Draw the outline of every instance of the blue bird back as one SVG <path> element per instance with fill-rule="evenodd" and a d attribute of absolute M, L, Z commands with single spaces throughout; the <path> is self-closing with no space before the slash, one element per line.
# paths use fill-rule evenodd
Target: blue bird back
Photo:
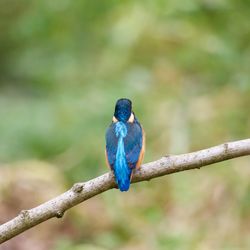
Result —
<path fill-rule="evenodd" d="M 117 185 L 121 191 L 127 191 L 130 186 L 130 181 L 132 170 L 135 168 L 141 153 L 143 136 L 142 129 L 138 121 L 136 120 L 132 123 L 119 121 L 111 124 L 107 130 L 106 135 L 106 145 L 107 159 L 110 166 L 114 173 Z"/>

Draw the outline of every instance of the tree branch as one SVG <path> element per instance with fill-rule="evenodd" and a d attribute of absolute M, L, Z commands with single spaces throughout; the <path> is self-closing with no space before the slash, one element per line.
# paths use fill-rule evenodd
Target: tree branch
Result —
<path fill-rule="evenodd" d="M 83 183 L 77 183 L 69 190 L 53 199 L 38 206 L 32 209 L 21 211 L 19 215 L 13 219 L 0 226 L 0 244 L 27 230 L 32 227 L 53 217 L 61 218 L 66 210 L 96 195 L 116 187 L 112 172 L 110 172 Z M 138 182 L 147 180 L 169 174 L 182 171 L 198 168 L 226 160 L 247 155 L 250 155 L 250 139 L 247 139 L 238 141 L 231 142 L 206 149 L 186 154 L 178 155 L 165 156 L 158 160 L 142 165 L 140 169 L 134 174 L 132 182 Z"/>

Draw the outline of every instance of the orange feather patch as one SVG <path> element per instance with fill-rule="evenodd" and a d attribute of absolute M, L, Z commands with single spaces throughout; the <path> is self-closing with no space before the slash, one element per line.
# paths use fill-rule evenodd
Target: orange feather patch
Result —
<path fill-rule="evenodd" d="M 145 151 L 145 133 L 143 128 L 142 127 L 142 132 L 143 136 L 142 141 L 142 147 L 139 157 L 138 161 L 136 165 L 136 169 L 139 169 L 142 163 L 144 157 Z"/>

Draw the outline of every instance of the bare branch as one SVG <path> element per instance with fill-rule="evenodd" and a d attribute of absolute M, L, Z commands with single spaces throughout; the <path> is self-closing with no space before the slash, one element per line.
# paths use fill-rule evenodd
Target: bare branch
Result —
<path fill-rule="evenodd" d="M 38 206 L 32 209 L 21 211 L 19 215 L 13 219 L 0 226 L 0 244 L 27 230 L 32 227 L 53 217 L 61 218 L 66 210 L 96 195 L 116 187 L 112 173 L 110 172 L 103 175 L 83 183 L 77 183 L 69 190 L 53 199 Z M 186 154 L 166 156 L 158 160 L 142 165 L 140 170 L 135 173 L 132 182 L 138 182 L 147 180 L 176 172 L 198 168 L 226 160 L 247 155 L 250 155 L 250 139 L 247 139 L 239 141 L 231 142 L 206 149 Z"/>

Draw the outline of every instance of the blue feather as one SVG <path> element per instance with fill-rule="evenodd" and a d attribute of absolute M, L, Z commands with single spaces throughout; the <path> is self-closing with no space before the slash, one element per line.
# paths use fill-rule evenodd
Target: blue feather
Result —
<path fill-rule="evenodd" d="M 136 118 L 134 123 L 131 123 L 119 121 L 114 123 L 111 123 L 106 132 L 106 147 L 107 159 L 110 167 L 113 171 L 115 176 L 115 180 L 118 186 L 121 191 L 127 191 L 130 186 L 130 181 L 133 169 L 135 169 L 137 163 L 141 152 L 142 146 L 142 142 L 143 136 L 142 129 L 139 123 Z"/>
<path fill-rule="evenodd" d="M 117 147 L 116 158 L 114 166 L 114 172 L 116 179 L 115 177 L 118 186 L 121 191 L 126 191 L 129 189 L 130 185 L 130 178 L 132 170 L 129 167 L 127 163 L 125 150 L 124 147 L 124 139 L 122 138 L 126 137 L 127 133 L 127 129 L 126 125 L 122 122 L 117 122 L 115 125 L 115 132 L 118 139 L 118 143 Z"/>

